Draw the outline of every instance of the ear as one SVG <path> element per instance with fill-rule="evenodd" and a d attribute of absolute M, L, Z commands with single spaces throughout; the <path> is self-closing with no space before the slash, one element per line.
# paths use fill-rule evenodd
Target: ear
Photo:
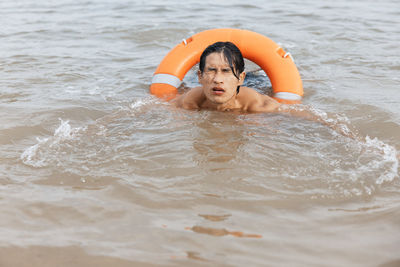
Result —
<path fill-rule="evenodd" d="M 200 84 L 202 77 L 202 72 L 199 70 L 198 69 L 197 74 L 199 82 Z"/>
<path fill-rule="evenodd" d="M 244 72 L 240 73 L 239 78 L 239 85 L 242 85 L 244 82 L 246 75 L 247 74 L 243 71 Z"/>

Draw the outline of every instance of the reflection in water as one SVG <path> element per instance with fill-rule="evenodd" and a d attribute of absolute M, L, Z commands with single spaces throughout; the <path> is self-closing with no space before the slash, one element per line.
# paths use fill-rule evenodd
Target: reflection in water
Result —
<path fill-rule="evenodd" d="M 185 229 L 190 230 L 197 233 L 210 235 L 215 236 L 224 236 L 231 235 L 235 237 L 246 238 L 262 238 L 262 235 L 256 234 L 247 234 L 240 231 L 229 231 L 223 228 L 216 228 L 197 226 L 192 226 L 194 227 L 189 227 Z"/>
<path fill-rule="evenodd" d="M 398 46 L 398 1 L 318 1 L 254 1 L 250 4 L 237 4 L 232 1 L 145 1 L 43 1 L 0 1 L 1 16 L 7 22 L 2 25 L 0 48 L 0 111 L 4 114 L 0 118 L 0 266 L 57 266 L 57 259 L 66 259 L 61 265 L 92 266 L 189 266 L 205 264 L 212 266 L 287 266 L 322 266 L 329 257 L 331 266 L 398 266 L 400 188 L 398 154 L 400 135 L 398 53 L 393 52 Z M 325 124 L 339 126 L 330 128 L 320 124 L 282 115 L 220 113 L 208 111 L 175 111 L 168 104 L 149 96 L 148 89 L 153 72 L 166 53 L 181 40 L 203 30 L 215 28 L 216 16 L 221 27 L 237 27 L 254 31 L 268 36 L 293 55 L 303 79 L 305 92 L 304 103 L 326 113 L 318 112 Z M 261 72 L 247 64 L 247 85 L 267 94 L 271 86 Z M 346 138 L 336 132 L 348 133 L 340 125 L 342 113 L 360 132 L 362 142 Z M 185 76 L 187 86 L 198 84 L 196 74 Z M 231 16 L 220 16 L 220 11 L 228 8 Z M 249 239 L 254 233 L 265 238 Z M 171 264 L 170 254 L 178 259 Z"/>
<path fill-rule="evenodd" d="M 192 259 L 202 261 L 208 261 L 208 260 L 201 257 L 198 252 L 190 251 L 185 252 L 187 253 L 187 257 L 190 259 Z"/>
<path fill-rule="evenodd" d="M 340 208 L 332 209 L 327 209 L 330 211 L 336 211 L 353 212 L 367 212 L 371 210 L 383 209 L 382 208 L 384 207 L 382 206 L 374 206 L 370 207 L 362 207 L 355 209 L 344 209 Z"/>
<path fill-rule="evenodd" d="M 230 217 L 231 215 L 228 214 L 224 215 L 213 215 L 199 214 L 199 216 L 204 218 L 210 221 L 215 221 L 213 222 L 219 221 L 223 221 Z"/>

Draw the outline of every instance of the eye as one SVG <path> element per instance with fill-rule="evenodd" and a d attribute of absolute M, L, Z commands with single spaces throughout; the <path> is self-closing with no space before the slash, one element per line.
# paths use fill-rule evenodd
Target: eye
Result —
<path fill-rule="evenodd" d="M 217 71 L 217 69 L 216 68 L 208 67 L 205 69 L 205 74 L 208 75 L 214 75 Z"/>
<path fill-rule="evenodd" d="M 229 68 L 225 68 L 221 70 L 223 71 L 221 72 L 226 73 L 231 73 L 231 69 Z"/>

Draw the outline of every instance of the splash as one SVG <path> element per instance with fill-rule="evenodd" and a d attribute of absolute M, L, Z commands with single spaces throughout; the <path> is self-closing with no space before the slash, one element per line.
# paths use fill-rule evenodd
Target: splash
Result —
<path fill-rule="evenodd" d="M 145 98 L 140 98 L 133 101 L 129 106 L 129 107 L 132 112 L 139 111 L 144 107 L 147 106 L 151 106 L 154 104 L 160 104 L 159 100 L 158 100 L 153 97 L 147 97 Z"/>
<path fill-rule="evenodd" d="M 55 131 L 53 137 L 43 138 L 37 138 L 37 144 L 34 145 L 28 148 L 22 153 L 20 158 L 24 164 L 34 167 L 44 167 L 48 165 L 51 160 L 47 152 L 51 149 L 57 149 L 58 145 L 64 141 L 74 139 L 76 133 L 82 129 L 80 128 L 71 128 L 68 120 L 64 121 L 60 118 L 60 125 Z"/>
<path fill-rule="evenodd" d="M 372 195 L 380 185 L 391 182 L 398 177 L 399 159 L 398 153 L 395 147 L 382 141 L 377 138 L 372 138 L 368 136 L 364 137 L 359 134 L 357 130 L 353 128 L 349 120 L 346 116 L 338 114 L 329 114 L 311 106 L 299 105 L 293 105 L 289 106 L 282 106 L 281 111 L 291 115 L 320 123 L 330 128 L 333 134 L 345 142 L 345 146 L 348 154 L 338 159 L 333 158 L 330 164 L 337 165 L 336 169 L 332 170 L 331 174 L 335 176 L 337 181 L 329 181 L 330 188 L 338 188 L 346 195 L 364 195 L 362 194 Z"/>
<path fill-rule="evenodd" d="M 377 138 L 372 139 L 368 136 L 366 136 L 364 146 L 366 150 L 370 151 L 374 153 L 374 152 L 382 156 L 377 159 L 372 160 L 369 164 L 371 168 L 381 168 L 385 170 L 382 173 L 377 179 L 375 184 L 381 184 L 385 182 L 389 182 L 393 181 L 397 177 L 399 177 L 398 171 L 399 163 L 397 156 L 397 151 L 394 147 L 387 144 L 381 141 Z"/>
<path fill-rule="evenodd" d="M 349 120 L 346 116 L 338 114 L 329 114 L 326 112 L 318 109 L 312 106 L 307 106 L 299 104 L 300 105 L 282 105 L 279 109 L 279 111 L 288 113 L 293 116 L 303 118 L 311 121 L 315 121 L 320 123 L 334 130 L 334 132 L 353 139 L 360 140 L 362 139 L 358 133 L 355 129 L 351 129 Z"/>
<path fill-rule="evenodd" d="M 129 105 L 129 106 L 131 110 L 134 110 L 141 109 L 139 108 L 147 104 L 148 100 L 147 102 L 146 99 L 139 99 L 135 101 Z"/>
<path fill-rule="evenodd" d="M 70 153 L 74 152 L 73 158 L 80 160 L 87 160 L 87 154 L 82 147 L 88 146 L 92 149 L 96 150 L 94 154 L 98 153 L 97 149 L 102 150 L 105 143 L 97 140 L 100 137 L 106 137 L 110 134 L 110 124 L 128 116 L 136 116 L 140 113 L 146 111 L 146 108 L 151 108 L 155 105 L 161 105 L 160 101 L 151 97 L 137 99 L 128 106 L 123 107 L 115 112 L 98 119 L 92 124 L 82 127 L 72 128 L 69 121 L 60 119 L 60 124 L 55 130 L 52 136 L 41 138 L 37 138 L 36 144 L 27 148 L 21 155 L 20 158 L 24 164 L 38 168 L 53 165 L 65 165 L 62 161 L 66 159 L 71 160 Z"/>

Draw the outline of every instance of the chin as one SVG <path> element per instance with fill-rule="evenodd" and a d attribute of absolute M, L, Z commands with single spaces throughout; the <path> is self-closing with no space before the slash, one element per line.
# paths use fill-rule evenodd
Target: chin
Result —
<path fill-rule="evenodd" d="M 229 98 L 229 96 L 225 94 L 220 96 L 218 95 L 210 94 L 208 95 L 207 96 L 208 100 L 215 104 L 223 104 L 228 102 L 231 98 L 230 96 Z"/>
<path fill-rule="evenodd" d="M 224 98 L 226 97 L 216 96 L 211 96 L 207 98 L 212 102 L 216 104 L 223 104 L 227 102 L 228 101 Z"/>

